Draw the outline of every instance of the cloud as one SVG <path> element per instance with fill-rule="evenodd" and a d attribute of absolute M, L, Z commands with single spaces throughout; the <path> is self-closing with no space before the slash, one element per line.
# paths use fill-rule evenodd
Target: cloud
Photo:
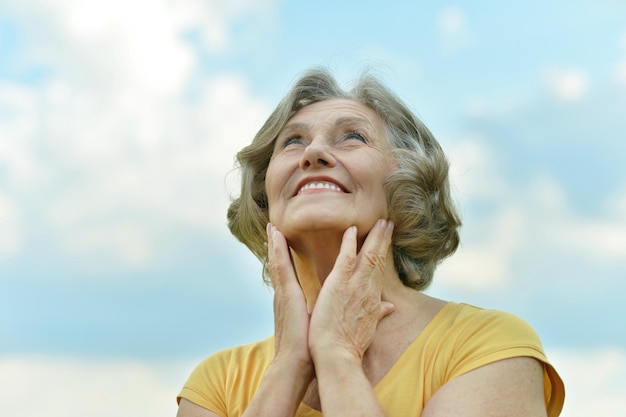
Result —
<path fill-rule="evenodd" d="M 562 417 L 584 417 L 594 415 L 600 415 L 604 417 L 621 417 L 626 407 L 626 398 L 624 394 L 626 390 L 626 349 L 614 347 L 606 347 L 586 350 L 571 350 L 561 349 L 549 350 L 549 358 L 563 379 L 566 389 L 566 397 Z"/>
<path fill-rule="evenodd" d="M 614 66 L 613 71 L 613 81 L 618 85 L 622 86 L 626 86 L 626 31 L 621 36 L 619 40 L 624 54 L 623 58 L 617 62 Z"/>
<path fill-rule="evenodd" d="M 599 263 L 605 262 L 622 263 L 626 260 L 626 220 L 617 207 L 622 204 L 626 196 L 609 198 L 604 213 L 600 216 L 584 216 L 573 211 L 566 199 L 565 192 L 555 180 L 544 178 L 539 180 L 528 189 L 528 201 L 531 202 L 532 218 L 539 220 L 541 225 L 542 235 L 547 239 L 542 239 L 543 245 L 567 252 L 579 259 L 587 259 Z"/>
<path fill-rule="evenodd" d="M 197 54 L 183 36 L 191 30 L 207 31 L 206 22 L 221 22 L 212 26 L 207 39 L 213 49 L 225 47 L 233 22 L 259 8 L 264 3 L 255 1 L 221 2 L 183 1 L 175 4 L 167 1 L 150 2 L 141 0 L 130 2 L 73 1 L 52 3 L 34 0 L 11 6 L 8 11 L 21 17 L 29 43 L 20 59 L 37 63 L 51 71 L 38 85 L 4 83 L 0 85 L 0 160 L 6 167 L 0 179 L 0 189 L 6 189 L 0 221 L 10 223 L 12 232 L 2 235 L 2 251 L 15 254 L 20 241 L 45 231 L 61 250 L 94 259 L 103 256 L 109 261 L 138 266 L 146 265 L 164 250 L 164 244 L 182 228 L 225 232 L 225 215 L 228 199 L 223 180 L 232 167 L 235 152 L 249 142 L 267 112 L 267 105 L 251 93 L 244 78 L 226 73 L 197 78 L 194 74 L 198 69 Z M 27 201 L 35 218 L 24 223 L 30 230 L 21 230 L 14 213 Z"/>
<path fill-rule="evenodd" d="M 175 398 L 194 365 L 202 358 L 195 358 L 191 361 L 165 362 L 156 362 L 47 356 L 4 356 L 0 361 L 0 414 L 9 416 L 18 415 L 57 417 L 106 417 L 113 416 L 120 417 L 142 415 L 170 417 L 176 414 Z M 626 390 L 626 352 L 623 348 L 609 347 L 573 350 L 547 347 L 547 354 L 566 384 L 566 399 L 562 417 L 586 417 L 592 415 L 601 415 L 605 417 L 621 417 L 626 404 L 623 394 Z M 37 393 L 37 401 L 31 401 L 32 392 Z"/>
<path fill-rule="evenodd" d="M 444 45 L 451 49 L 456 49 L 466 45 L 469 38 L 469 30 L 466 15 L 463 10 L 457 7 L 447 7 L 440 12 L 437 21 L 437 27 Z"/>
<path fill-rule="evenodd" d="M 8 13 L 18 17 L 28 48 L 22 51 L 19 59 L 25 64 L 35 65 L 45 68 L 49 72 L 73 79 L 75 83 L 86 89 L 94 87 L 112 91 L 145 89 L 155 94 L 175 93 L 183 87 L 193 67 L 195 58 L 189 44 L 182 39 L 183 23 L 176 20 L 176 13 L 163 1 L 150 2 L 142 0 L 128 2 L 116 1 L 106 2 L 73 0 L 60 2 L 51 2 L 32 0 L 10 6 Z"/>
<path fill-rule="evenodd" d="M 222 53 L 228 50 L 236 39 L 234 24 L 243 19 L 249 19 L 248 23 L 261 21 L 266 24 L 270 23 L 276 0 L 242 0 L 225 2 L 218 0 L 181 0 L 176 2 L 168 0 L 134 0 L 130 1 L 114 0 L 106 2 L 95 0 L 68 0 L 56 2 L 41 0 L 26 0 L 0 6 L 0 11 L 18 19 L 27 36 L 29 49 L 22 58 L 22 64 L 42 64 L 49 69 L 70 73 L 77 79 L 82 79 L 86 85 L 107 80 L 111 85 L 131 80 L 125 87 L 132 88 L 139 86 L 149 88 L 156 93 L 176 92 L 183 86 L 194 66 L 196 59 L 192 46 L 186 39 L 193 34 L 198 41 L 197 46 L 208 53 Z M 78 62 L 74 59 L 78 54 L 83 58 Z"/>
<path fill-rule="evenodd" d="M 36 128 L 31 122 L 35 108 L 35 97 L 26 89 L 0 81 L 0 231 L 0 257 L 11 256 L 19 252 L 24 240 L 22 218 L 20 214 L 21 203 L 16 196 L 36 178 L 39 173 L 34 152 L 36 140 L 35 136 Z"/>
<path fill-rule="evenodd" d="M 493 151 L 484 144 L 484 138 L 478 135 L 474 136 L 467 135 L 454 140 L 446 151 L 451 164 L 450 169 L 450 175 L 455 197 L 460 194 L 461 198 L 493 198 L 504 192 L 507 185 L 501 175 L 497 175 L 499 168 Z"/>
<path fill-rule="evenodd" d="M 191 369 L 191 363 L 154 363 L 118 360 L 95 360 L 47 356 L 19 356 L 0 358 L 0 372 L 3 376 L 0 380 L 0 415 L 21 415 L 33 417 L 81 417 L 85 416 L 96 417 L 119 417 L 144 415 L 170 417 L 176 414 L 176 396 Z M 37 401 L 31 400 L 34 392 L 37 396 Z"/>
<path fill-rule="evenodd" d="M 579 101 L 586 95 L 589 89 L 589 81 L 588 76 L 585 70 L 578 68 L 565 69 L 553 67 L 545 70 L 543 77 L 545 83 L 552 96 L 561 101 Z"/>
<path fill-rule="evenodd" d="M 615 81 L 618 85 L 625 86 L 626 86 L 626 58 L 618 62 L 615 66 L 613 73 L 613 77 Z"/>
<path fill-rule="evenodd" d="M 507 185 L 502 176 L 498 174 L 498 168 L 493 155 L 489 148 L 483 145 L 480 137 L 465 137 L 448 148 L 448 156 L 451 162 L 450 176 L 453 188 L 453 197 L 458 200 L 464 223 L 469 223 L 462 230 L 469 229 L 468 239 L 462 238 L 459 250 L 439 268 L 437 280 L 446 286 L 457 288 L 492 291 L 504 288 L 511 273 L 511 259 L 519 248 L 521 232 L 522 211 L 511 205 L 505 207 L 498 205 L 499 211 L 490 216 L 488 220 L 478 218 L 466 219 L 464 208 L 473 201 L 479 200 L 496 202 L 505 192 Z M 478 228 L 480 233 L 473 233 Z"/>
<path fill-rule="evenodd" d="M 71 251 L 92 254 L 105 250 L 116 258 L 134 265 L 147 264 L 158 253 L 169 228 L 183 227 L 217 231 L 224 231 L 226 209 L 229 201 L 224 182 L 226 175 L 232 169 L 235 152 L 249 142 L 266 112 L 265 103 L 251 96 L 243 79 L 229 75 L 213 77 L 203 87 L 197 102 L 155 101 L 135 96 L 132 103 L 109 106 L 100 104 L 97 95 L 69 100 L 71 104 L 48 125 L 58 124 L 45 139 L 52 155 L 50 160 L 39 161 L 44 166 L 55 166 L 58 174 L 48 181 L 56 190 L 42 216 L 52 228 L 60 241 Z M 85 100 L 92 109 L 70 128 L 62 123 L 73 113 L 80 113 Z M 76 173 L 80 178 L 79 182 L 71 177 Z"/>
<path fill-rule="evenodd" d="M 40 174 L 34 156 L 36 145 L 37 128 L 32 122 L 36 116 L 37 108 L 37 98 L 32 89 L 0 81 L 0 139 L 0 163 L 3 168 L 0 178 L 4 186 L 13 189 L 25 186 Z"/>
<path fill-rule="evenodd" d="M 525 181 L 521 186 L 508 179 L 497 162 L 496 155 L 479 137 L 466 137 L 453 144 L 448 152 L 451 163 L 451 178 L 454 195 L 459 198 L 464 225 L 461 231 L 461 244 L 456 254 L 442 264 L 438 271 L 436 282 L 444 288 L 466 290 L 478 292 L 502 292 L 515 282 L 519 284 L 528 282 L 527 274 L 542 277 L 541 271 L 532 271 L 533 265 L 548 263 L 549 259 L 576 258 L 579 266 L 578 270 L 593 269 L 599 266 L 624 266 L 626 261 L 626 192 L 618 191 L 607 199 L 602 212 L 595 215 L 584 215 L 578 212 L 568 200 L 562 184 L 546 174 L 535 173 L 530 181 Z M 524 264 L 523 259 L 534 260 Z M 517 267 L 522 262 L 524 269 Z"/>
<path fill-rule="evenodd" d="M 497 212 L 483 231 L 483 236 L 479 239 L 463 243 L 457 253 L 442 265 L 439 271 L 442 283 L 447 286 L 475 291 L 501 291 L 506 287 L 510 278 L 513 274 L 512 267 L 512 259 L 519 250 L 522 233 L 522 213 L 515 206 Z"/>
<path fill-rule="evenodd" d="M 12 255 L 18 251 L 23 240 L 17 208 L 14 202 L 10 200 L 7 196 L 3 195 L 0 189 L 0 230 L 2 231 L 0 234 L 0 259 L 3 257 Z"/>

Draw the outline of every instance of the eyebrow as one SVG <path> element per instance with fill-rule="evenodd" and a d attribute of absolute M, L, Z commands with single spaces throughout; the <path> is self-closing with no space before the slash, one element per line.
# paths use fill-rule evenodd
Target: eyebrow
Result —
<path fill-rule="evenodd" d="M 281 132 L 290 129 L 296 129 L 296 130 L 300 129 L 305 130 L 309 128 L 309 125 L 305 123 L 287 123 L 281 130 Z"/>
<path fill-rule="evenodd" d="M 346 117 L 342 117 L 338 118 L 335 122 L 335 126 L 349 125 L 356 124 L 366 124 L 367 126 L 371 126 L 371 123 L 366 119 L 359 117 L 351 116 Z M 289 123 L 283 127 L 282 131 L 293 129 L 300 129 L 305 130 L 309 129 L 309 125 L 305 123 L 299 123 Z"/>
<path fill-rule="evenodd" d="M 371 127 L 371 123 L 366 119 L 359 117 L 352 116 L 350 117 L 342 117 L 336 120 L 335 123 L 336 126 L 344 125 L 349 124 L 365 124 Z"/>

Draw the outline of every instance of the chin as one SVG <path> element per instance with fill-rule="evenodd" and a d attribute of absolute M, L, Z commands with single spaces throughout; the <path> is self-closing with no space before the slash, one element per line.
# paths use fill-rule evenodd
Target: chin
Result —
<path fill-rule="evenodd" d="M 300 234 L 312 232 L 329 231 L 335 231 L 338 233 L 342 233 L 349 227 L 354 224 L 354 221 L 334 219 L 327 217 L 323 217 L 317 216 L 317 218 L 304 218 L 294 221 L 285 223 L 285 231 L 282 233 Z"/>
<path fill-rule="evenodd" d="M 357 219 L 348 216 L 344 217 L 340 217 L 336 215 L 324 215 L 319 213 L 315 216 L 299 216 L 296 218 L 282 223 L 282 227 L 278 228 L 287 238 L 292 237 L 301 236 L 308 233 L 323 232 L 329 232 L 341 235 L 351 226 L 357 226 L 358 234 L 359 239 L 363 238 L 367 235 L 378 219 Z"/>

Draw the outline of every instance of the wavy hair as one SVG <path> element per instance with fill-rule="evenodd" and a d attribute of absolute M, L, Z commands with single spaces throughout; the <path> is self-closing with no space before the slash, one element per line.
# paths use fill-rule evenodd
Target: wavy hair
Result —
<path fill-rule="evenodd" d="M 450 195 L 450 189 L 448 176 L 449 164 L 440 145 L 428 129 L 395 94 L 370 74 L 364 74 L 354 83 L 354 87 L 347 91 L 341 88 L 327 69 L 315 68 L 304 73 L 281 101 L 255 136 L 251 144 L 243 148 L 237 155 L 237 162 L 241 172 L 241 194 L 232 201 L 227 213 L 228 225 L 232 233 L 262 261 L 264 281 L 270 284 L 267 268 L 267 246 L 266 225 L 269 220 L 268 203 L 265 187 L 266 172 L 273 152 L 275 139 L 286 124 L 299 110 L 310 104 L 330 99 L 347 99 L 356 101 L 373 109 L 384 122 L 386 136 L 398 168 L 385 179 L 384 185 L 386 192 L 390 218 L 395 224 L 392 241 L 395 268 L 403 284 L 417 290 L 423 290 L 431 283 L 435 269 L 439 262 L 454 252 L 459 244 L 458 229 L 461 223 Z"/>

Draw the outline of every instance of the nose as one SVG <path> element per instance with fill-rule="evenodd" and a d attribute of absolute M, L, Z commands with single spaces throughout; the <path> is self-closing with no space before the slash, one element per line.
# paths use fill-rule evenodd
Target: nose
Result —
<path fill-rule="evenodd" d="M 302 155 L 300 162 L 300 168 L 304 170 L 310 168 L 332 167 L 336 165 L 336 160 L 332 153 L 329 144 L 324 141 L 323 138 L 316 138 L 307 145 Z"/>

